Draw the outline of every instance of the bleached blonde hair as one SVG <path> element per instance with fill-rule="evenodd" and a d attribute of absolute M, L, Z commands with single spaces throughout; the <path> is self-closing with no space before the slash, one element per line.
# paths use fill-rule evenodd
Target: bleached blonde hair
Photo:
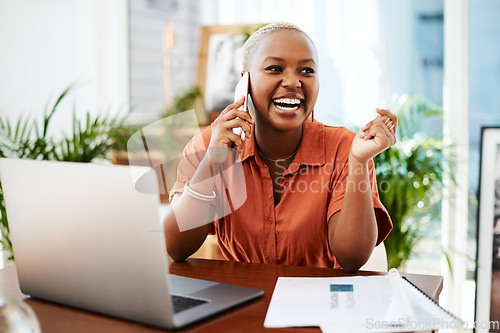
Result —
<path fill-rule="evenodd" d="M 244 45 L 243 52 L 243 56 L 242 63 L 243 71 L 248 71 L 250 62 L 253 55 L 260 41 L 270 34 L 274 32 L 283 31 L 294 31 L 303 34 L 312 44 L 317 55 L 316 47 L 311 37 L 303 30 L 297 26 L 291 23 L 285 22 L 276 22 L 264 26 L 259 29 L 250 36 Z"/>

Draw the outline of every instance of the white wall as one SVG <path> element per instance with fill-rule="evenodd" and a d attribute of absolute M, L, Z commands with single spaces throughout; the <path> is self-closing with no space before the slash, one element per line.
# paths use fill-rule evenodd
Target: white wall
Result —
<path fill-rule="evenodd" d="M 179 93 L 195 85 L 197 71 L 199 36 L 199 10 L 198 0 L 186 0 L 182 1 L 172 0 L 153 1 L 139 0 L 129 0 L 130 66 L 130 99 L 134 110 L 130 120 L 150 120 L 155 119 L 165 110 L 165 106 Z M 165 42 L 165 33 L 163 29 L 166 23 L 171 24 L 175 42 L 174 45 L 167 46 Z"/>
<path fill-rule="evenodd" d="M 58 94 L 71 84 L 77 82 L 81 83 L 81 87 L 74 92 L 54 119 L 53 133 L 60 133 L 60 129 L 69 127 L 71 120 L 71 111 L 74 105 L 80 115 L 87 111 L 94 113 L 103 111 L 110 106 L 116 108 L 128 104 L 128 69 L 127 2 L 122 0 L 22 0 L 12 1 L 0 0 L 0 108 L 11 117 L 15 117 L 22 112 L 28 112 L 40 116 L 49 99 L 53 103 Z"/>

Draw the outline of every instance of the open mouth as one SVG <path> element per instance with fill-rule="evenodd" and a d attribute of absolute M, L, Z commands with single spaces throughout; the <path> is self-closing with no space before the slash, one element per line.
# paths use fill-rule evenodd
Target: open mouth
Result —
<path fill-rule="evenodd" d="M 280 99 L 275 99 L 273 102 L 276 108 L 279 110 L 286 112 L 293 112 L 299 110 L 302 101 L 296 98 L 278 98 Z"/>

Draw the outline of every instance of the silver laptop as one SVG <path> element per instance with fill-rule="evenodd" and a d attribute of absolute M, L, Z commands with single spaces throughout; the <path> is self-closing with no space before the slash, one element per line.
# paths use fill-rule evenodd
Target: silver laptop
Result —
<path fill-rule="evenodd" d="M 145 167 L 111 166 L 77 163 L 1 159 L 0 164 L 0 176 L 3 189 L 20 286 L 23 293 L 38 298 L 164 328 L 178 328 L 250 300 L 264 294 L 261 290 L 177 276 L 169 274 L 167 256 L 158 195 L 144 193 L 148 187 L 150 193 L 157 193 L 157 178 L 153 170 Z M 142 175 L 140 181 L 141 191 L 136 190 L 136 175 Z"/>

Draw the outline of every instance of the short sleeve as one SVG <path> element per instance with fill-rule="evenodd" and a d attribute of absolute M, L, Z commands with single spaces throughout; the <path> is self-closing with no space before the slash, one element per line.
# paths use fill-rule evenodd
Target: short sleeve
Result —
<path fill-rule="evenodd" d="M 392 228 L 392 222 L 386 209 L 380 200 L 378 192 L 375 170 L 373 161 L 369 161 L 369 172 L 370 186 L 372 194 L 372 198 L 378 229 L 377 245 L 381 243 L 388 235 Z M 336 213 L 340 211 L 342 207 L 346 186 L 348 171 L 348 163 L 344 162 L 336 165 L 336 169 L 332 171 L 331 188 L 332 193 L 327 212 L 327 222 Z"/>

